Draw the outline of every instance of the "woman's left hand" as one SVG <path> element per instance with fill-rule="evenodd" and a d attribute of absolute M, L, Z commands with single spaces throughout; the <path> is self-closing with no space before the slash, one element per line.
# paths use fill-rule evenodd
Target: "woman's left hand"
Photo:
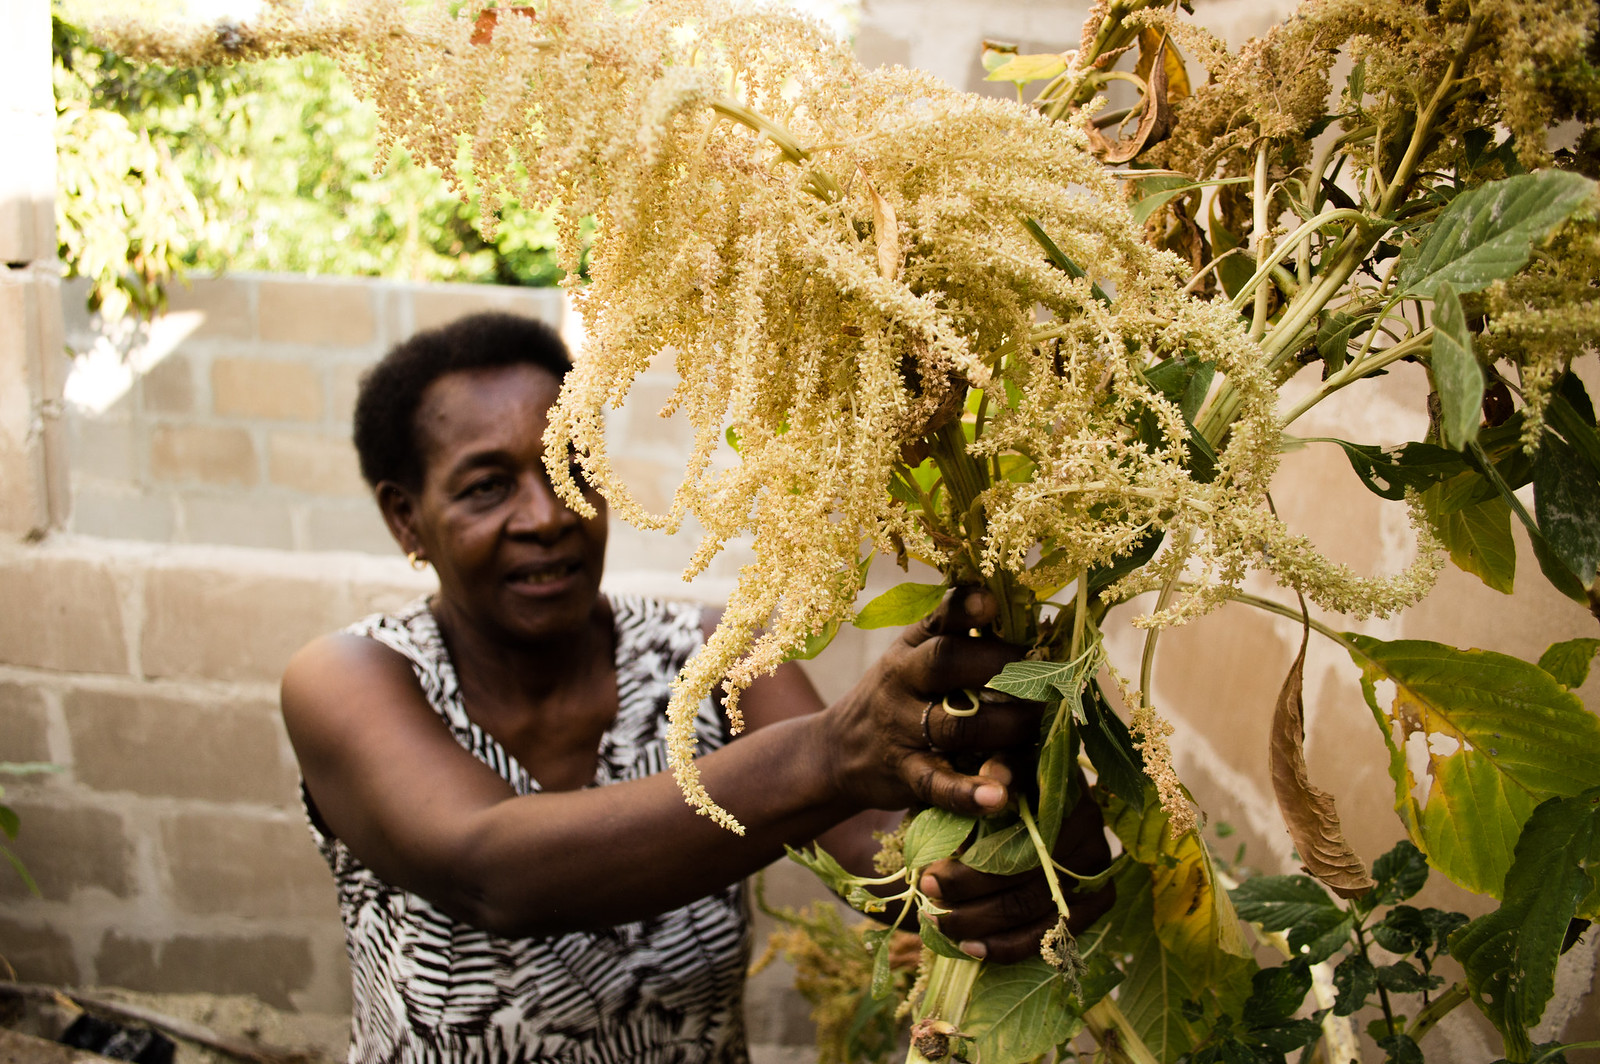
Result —
<path fill-rule="evenodd" d="M 930 865 L 923 873 L 918 887 L 936 903 L 952 911 L 937 918 L 938 929 L 970 955 L 1001 963 L 1016 963 L 1038 954 L 1041 938 L 1057 924 L 1058 913 L 1042 869 L 1006 876 L 982 873 L 961 864 L 958 858 L 949 858 Z M 1057 863 L 1081 876 L 1093 876 L 1110 866 L 1111 854 L 1099 808 L 1085 787 L 1081 799 L 1060 826 L 1054 853 Z M 1114 888 L 1109 883 L 1090 893 L 1074 893 L 1075 879 L 1058 871 L 1057 875 L 1069 906 L 1068 930 L 1074 935 L 1082 933 L 1111 907 L 1115 899 Z M 1004 769 L 990 764 L 982 771 L 1008 777 Z"/>

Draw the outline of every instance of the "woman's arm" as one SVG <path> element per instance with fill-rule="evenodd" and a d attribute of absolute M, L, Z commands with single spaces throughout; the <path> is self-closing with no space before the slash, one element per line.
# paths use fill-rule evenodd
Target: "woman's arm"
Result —
<path fill-rule="evenodd" d="M 911 628 L 847 695 L 823 711 L 772 722 L 698 761 L 707 791 L 746 825 L 746 836 L 731 835 L 687 806 L 669 774 L 579 791 L 515 796 L 498 776 L 460 747 L 426 702 L 406 660 L 372 640 L 343 634 L 321 638 L 298 653 L 286 670 L 282 690 L 283 713 L 310 793 L 326 825 L 380 878 L 426 897 L 456 918 L 503 935 L 532 935 L 614 925 L 680 906 L 772 862 L 787 844 L 802 845 L 861 810 L 932 803 L 971 813 L 997 808 L 1007 800 L 1005 788 L 986 778 L 961 774 L 925 747 L 921 710 L 933 693 L 983 684 L 1009 657 L 1004 646 L 959 634 L 977 621 L 954 606 L 929 622 Z M 1002 748 L 1022 742 L 1038 726 L 1035 713 L 1022 706 L 992 715 L 971 736 L 974 748 Z"/>

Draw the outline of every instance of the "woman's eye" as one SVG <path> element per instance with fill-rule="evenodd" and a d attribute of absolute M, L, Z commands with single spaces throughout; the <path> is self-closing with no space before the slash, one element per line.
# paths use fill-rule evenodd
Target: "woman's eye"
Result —
<path fill-rule="evenodd" d="M 504 478 L 498 477 L 484 477 L 470 483 L 461 493 L 462 498 L 479 500 L 495 497 L 504 492 L 505 485 Z"/>

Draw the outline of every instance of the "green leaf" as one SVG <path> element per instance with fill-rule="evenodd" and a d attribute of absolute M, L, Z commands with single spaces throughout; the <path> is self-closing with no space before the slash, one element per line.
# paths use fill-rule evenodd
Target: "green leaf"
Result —
<path fill-rule="evenodd" d="M 1600 638 L 1578 638 L 1553 644 L 1547 648 L 1539 660 L 1538 665 L 1569 689 L 1581 686 L 1587 679 L 1593 658 L 1600 653 Z"/>
<path fill-rule="evenodd" d="M 1425 1064 L 1425 1058 L 1418 1044 L 1407 1034 L 1395 1034 L 1388 1037 L 1377 1040 L 1377 1044 L 1386 1052 L 1385 1064 Z"/>
<path fill-rule="evenodd" d="M 1151 785 L 1143 770 L 1141 756 L 1135 747 L 1127 727 L 1110 707 L 1097 681 L 1092 681 L 1086 685 L 1082 698 L 1086 719 L 1079 732 L 1083 746 L 1098 776 L 1098 785 L 1114 794 L 1136 812 L 1143 812 L 1146 791 Z"/>
<path fill-rule="evenodd" d="M 965 961 L 973 960 L 971 955 L 962 952 L 957 944 L 936 927 L 932 921 L 925 916 L 920 919 L 919 935 L 924 945 L 938 955 Z"/>
<path fill-rule="evenodd" d="M 981 835 L 960 857 L 962 864 L 981 872 L 997 875 L 1013 875 L 1039 866 L 1038 854 L 1025 825 L 1018 821 Z"/>
<path fill-rule="evenodd" d="M 785 850 L 790 859 L 806 868 L 821 879 L 826 886 L 835 893 L 843 895 L 857 879 L 824 850 L 819 846 L 814 845 L 810 850 L 803 850 L 787 846 Z"/>
<path fill-rule="evenodd" d="M 964 1031 L 976 1039 L 977 1059 L 986 1064 L 1014 1064 L 1034 1060 L 1074 1035 L 1082 1023 L 1072 1006 L 1070 982 L 1038 957 L 1015 965 L 985 965 L 977 980 L 962 1024 Z"/>
<path fill-rule="evenodd" d="M 1583 458 L 1592 469 L 1600 470 L 1600 433 L 1596 429 L 1592 403 L 1578 378 L 1569 371 L 1561 379 L 1551 394 L 1547 410 L 1547 424 L 1561 435 Z"/>
<path fill-rule="evenodd" d="M 1133 182 L 1140 197 L 1133 205 L 1131 212 L 1135 226 L 1142 226 L 1153 213 L 1179 194 L 1197 187 L 1186 177 L 1175 175 L 1158 175 Z"/>
<path fill-rule="evenodd" d="M 1353 314 L 1342 311 L 1331 313 L 1318 329 L 1315 340 L 1317 349 L 1329 372 L 1342 368 L 1348 358 L 1350 345 L 1353 340 L 1369 331 L 1377 317 L 1377 312 L 1369 310 Z"/>
<path fill-rule="evenodd" d="M 1240 919 L 1259 924 L 1267 931 L 1288 931 L 1289 944 L 1296 957 L 1307 963 L 1319 963 L 1348 943 L 1352 923 L 1350 915 L 1332 900 L 1324 888 L 1306 876 L 1256 876 L 1246 880 L 1229 893 Z"/>
<path fill-rule="evenodd" d="M 1080 686 L 1080 665 L 1068 662 L 1049 662 L 1022 660 L 1008 663 L 998 675 L 987 681 L 987 687 L 1028 700 L 1046 702 L 1077 698 Z"/>
<path fill-rule="evenodd" d="M 1551 550 L 1586 588 L 1594 583 L 1600 564 L 1600 476 L 1572 447 L 1558 437 L 1547 433 L 1542 440 L 1533 468 L 1535 519 Z"/>
<path fill-rule="evenodd" d="M 1376 976 L 1374 967 L 1366 957 L 1359 953 L 1352 953 L 1344 958 L 1334 970 L 1333 981 L 1337 996 L 1333 1012 L 1335 1016 L 1350 1016 L 1359 1011 L 1365 1004 L 1366 1000 L 1376 989 Z"/>
<path fill-rule="evenodd" d="M 1059 248 L 1035 219 L 1027 218 L 1023 220 L 1024 228 L 1046 254 L 1052 265 L 1076 279 L 1085 278 L 1088 273 Z M 1090 286 L 1093 297 L 1107 306 L 1113 301 L 1096 282 Z"/>
<path fill-rule="evenodd" d="M 988 81 L 1006 81 L 1021 86 L 1033 81 L 1052 79 L 1067 69 L 1061 54 L 1045 54 L 1014 55 L 992 69 L 984 79 Z"/>
<path fill-rule="evenodd" d="M 1226 227 L 1220 212 L 1214 205 L 1213 212 L 1209 227 L 1211 242 L 1218 261 L 1216 270 L 1217 276 L 1224 290 L 1230 298 L 1236 296 L 1254 273 L 1255 264 L 1244 252 L 1243 241 Z"/>
<path fill-rule="evenodd" d="M 1600 720 L 1543 669 L 1514 657 L 1480 650 L 1463 651 L 1432 642 L 1412 640 L 1387 642 L 1348 632 L 1344 638 L 1362 672 L 1361 687 L 1390 752 L 1396 807 L 1411 837 L 1436 868 L 1467 889 L 1498 897 L 1522 826 L 1537 805 L 1548 798 L 1574 795 L 1600 784 Z M 1375 684 L 1390 680 L 1396 689 L 1392 706 L 1379 707 Z M 1408 765 L 1408 751 L 1427 771 L 1420 781 Z"/>
<path fill-rule="evenodd" d="M 1119 949 L 1130 956 L 1124 966 L 1125 978 L 1118 990 L 1117 1004 L 1137 1034 L 1158 1060 L 1171 1061 L 1193 1048 L 1203 1035 L 1203 1027 L 1185 1015 L 1184 1002 L 1200 1002 L 1210 991 L 1223 999 L 1223 1004 L 1236 1011 L 1248 993 L 1251 963 L 1239 958 L 1237 971 L 1210 983 L 1197 977 L 1163 943 L 1156 931 L 1150 869 L 1143 864 L 1131 863 L 1115 879 L 1118 907 L 1108 919 L 1108 935 L 1114 938 Z"/>
<path fill-rule="evenodd" d="M 834 618 L 822 630 L 808 636 L 801 648 L 791 653 L 786 660 L 812 660 L 830 645 L 840 626 L 839 618 Z"/>
<path fill-rule="evenodd" d="M 1499 909 L 1473 921 L 1450 938 L 1451 954 L 1462 964 L 1474 1001 L 1506 1038 L 1508 1056 L 1516 1060 L 1519 1045 L 1524 1055 L 1530 1047 L 1527 1031 L 1537 1024 L 1554 989 L 1554 974 L 1566 928 L 1582 901 L 1595 887 L 1594 872 L 1600 868 L 1600 790 L 1599 786 L 1576 796 L 1547 800 L 1533 812 L 1517 842 L 1515 856 L 1504 881 L 1504 901 Z"/>
<path fill-rule="evenodd" d="M 1425 886 L 1430 870 L 1425 856 L 1411 841 L 1403 839 L 1374 862 L 1372 873 L 1377 885 L 1363 901 L 1364 907 L 1369 910 L 1379 905 L 1391 905 L 1412 897 Z"/>
<path fill-rule="evenodd" d="M 1151 529 L 1144 532 L 1137 544 L 1130 552 L 1118 558 L 1109 566 L 1090 568 L 1088 586 L 1092 595 L 1146 564 L 1156 553 L 1164 539 L 1164 531 Z"/>
<path fill-rule="evenodd" d="M 1276 1054 L 1285 1054 L 1305 1049 L 1322 1037 L 1323 1031 L 1320 1023 L 1313 1019 L 1287 1020 L 1273 1026 L 1250 1030 L 1249 1037 Z M 1282 1057 L 1269 1058 L 1276 1064 Z"/>
<path fill-rule="evenodd" d="M 953 854 L 971 832 L 978 818 L 955 813 L 936 807 L 931 807 L 916 814 L 906 831 L 904 838 L 904 858 L 907 868 L 917 870 Z"/>
<path fill-rule="evenodd" d="M 1514 493 L 1513 486 L 1507 483 L 1482 447 L 1475 443 L 1469 445 L 1479 473 L 1490 482 L 1524 526 L 1540 569 L 1554 588 L 1574 601 L 1586 607 L 1590 605 L 1586 586 L 1551 546 L 1538 525 Z"/>
<path fill-rule="evenodd" d="M 1425 974 L 1408 961 L 1400 961 L 1389 965 L 1377 966 L 1375 970 L 1375 977 L 1379 986 L 1392 993 L 1418 993 L 1435 988 L 1443 983 L 1443 977 Z"/>
<path fill-rule="evenodd" d="M 930 584 L 906 582 L 894 586 L 873 599 L 859 611 L 853 623 L 858 629 L 871 629 L 892 626 L 904 626 L 918 622 L 936 609 L 947 589 L 945 584 Z"/>
<path fill-rule="evenodd" d="M 1430 364 L 1434 386 L 1440 398 L 1442 409 L 1441 426 L 1446 444 L 1459 450 L 1476 440 L 1481 422 L 1484 390 L 1484 374 L 1473 351 L 1471 335 L 1466 324 L 1465 315 L 1455 290 L 1448 282 L 1440 282 L 1434 294 L 1433 335 Z"/>
<path fill-rule="evenodd" d="M 1241 1019 L 1252 1027 L 1264 1027 L 1278 1024 L 1290 1019 L 1299 1008 L 1312 986 L 1313 980 L 1308 963 L 1291 961 L 1281 966 L 1259 970 L 1252 976 L 1252 991 L 1244 1006 Z"/>
<path fill-rule="evenodd" d="M 20 819 L 18 815 L 11 807 L 0 804 L 0 830 L 9 838 L 15 840 L 20 829 Z"/>
<path fill-rule="evenodd" d="M 1053 849 L 1065 812 L 1079 797 L 1077 783 L 1077 744 L 1074 729 L 1067 726 L 1056 726 L 1040 750 L 1036 775 L 1039 799 L 1036 814 L 1036 825 L 1047 849 Z"/>
<path fill-rule="evenodd" d="M 1442 282 L 1460 292 L 1474 292 L 1520 271 L 1529 259 L 1532 248 L 1594 196 L 1595 183 L 1575 173 L 1549 170 L 1486 183 L 1455 198 L 1429 227 L 1420 245 L 1402 254 L 1397 280 L 1399 294 L 1404 297 L 1430 297 Z"/>
<path fill-rule="evenodd" d="M 1164 946 L 1180 964 L 1185 965 L 1191 978 L 1205 984 L 1239 972 L 1237 961 L 1250 955 L 1238 917 L 1227 893 L 1219 887 L 1211 856 L 1198 832 L 1191 830 L 1173 839 L 1169 830 L 1169 817 L 1158 803 L 1149 802 L 1137 813 L 1113 797 L 1103 796 L 1106 825 L 1116 833 L 1133 860 L 1151 866 L 1156 931 Z"/>
<path fill-rule="evenodd" d="M 869 949 L 873 951 L 873 965 L 869 991 L 873 999 L 885 999 L 893 990 L 893 976 L 890 960 L 893 931 L 892 927 L 868 931 L 863 936 Z"/>
<path fill-rule="evenodd" d="M 1435 532 L 1448 551 L 1452 562 L 1461 570 L 1478 577 L 1487 587 L 1508 595 L 1513 592 L 1516 564 L 1516 548 L 1511 529 L 1511 509 L 1499 496 L 1449 512 L 1436 512 L 1424 499 L 1424 509 L 1429 510 Z"/>
<path fill-rule="evenodd" d="M 1463 472 L 1471 473 L 1471 467 L 1459 453 L 1425 443 L 1411 443 L 1393 452 L 1375 445 L 1362 445 L 1335 438 L 1307 438 L 1303 442 L 1330 442 L 1339 445 L 1344 451 L 1354 471 L 1368 489 L 1386 500 L 1397 501 L 1403 499 L 1408 488 L 1424 489 Z"/>

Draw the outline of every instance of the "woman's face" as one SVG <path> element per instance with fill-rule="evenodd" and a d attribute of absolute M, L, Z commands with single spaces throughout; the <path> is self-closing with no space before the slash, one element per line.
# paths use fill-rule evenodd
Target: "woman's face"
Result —
<path fill-rule="evenodd" d="M 592 490 L 587 496 L 598 512 L 594 518 L 582 518 L 564 504 L 549 485 L 544 464 L 543 436 L 549 408 L 559 393 L 559 379 L 541 367 L 518 365 L 449 373 L 428 386 L 417 414 L 418 443 L 424 471 L 422 489 L 399 503 L 409 514 L 396 514 L 436 570 L 441 584 L 441 606 L 492 637 L 534 642 L 577 631 L 590 620 L 598 596 L 607 535 L 605 502 Z"/>

